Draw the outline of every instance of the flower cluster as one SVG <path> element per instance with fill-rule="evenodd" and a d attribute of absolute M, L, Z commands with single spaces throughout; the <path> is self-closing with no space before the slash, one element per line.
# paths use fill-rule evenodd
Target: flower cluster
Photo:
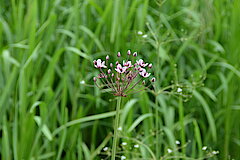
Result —
<path fill-rule="evenodd" d="M 110 63 L 109 60 L 110 58 L 107 54 L 106 59 L 106 61 L 99 59 L 93 61 L 94 67 L 100 70 L 100 74 L 98 74 L 98 76 L 93 78 L 94 82 L 95 82 L 96 86 L 100 88 L 100 86 L 97 81 L 100 81 L 103 85 L 103 86 L 108 88 L 112 91 L 115 96 L 121 96 L 126 97 L 128 93 L 129 94 L 134 92 L 135 93 L 136 92 L 134 89 L 137 85 L 143 83 L 141 84 L 146 85 L 145 78 L 149 78 L 151 74 L 146 70 L 152 68 L 152 64 L 150 62 L 150 64 L 145 62 L 141 59 L 137 60 L 133 64 L 130 58 L 134 58 L 137 57 L 137 52 L 134 52 L 132 55 L 130 50 L 128 50 L 127 54 L 128 56 L 127 60 L 123 60 L 122 63 L 119 62 L 121 57 L 121 53 L 119 52 L 118 51 L 117 56 L 119 60 L 114 63 Z M 153 82 L 157 81 L 156 80 L 154 76 L 150 81 Z M 137 92 L 146 89 L 148 87 L 143 87 L 145 88 L 137 91 Z"/>

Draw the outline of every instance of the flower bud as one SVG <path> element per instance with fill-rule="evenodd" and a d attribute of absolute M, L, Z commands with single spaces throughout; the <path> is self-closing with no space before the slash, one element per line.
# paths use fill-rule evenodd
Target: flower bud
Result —
<path fill-rule="evenodd" d="M 95 60 L 93 61 L 94 65 L 97 65 L 97 61 Z"/>
<path fill-rule="evenodd" d="M 131 55 L 131 51 L 129 49 L 127 52 L 127 55 Z"/>
<path fill-rule="evenodd" d="M 118 51 L 117 56 L 120 57 L 121 55 L 120 51 L 119 53 Z"/>
<path fill-rule="evenodd" d="M 114 77 L 114 73 L 113 72 L 111 76 Z"/>
<path fill-rule="evenodd" d="M 133 55 L 135 58 L 137 56 L 137 52 L 134 52 Z"/>
<path fill-rule="evenodd" d="M 145 85 L 145 80 L 144 81 L 143 79 L 142 84 Z"/>
<path fill-rule="evenodd" d="M 95 77 L 93 79 L 95 83 L 97 80 L 97 78 Z"/>
<path fill-rule="evenodd" d="M 112 73 L 111 72 L 111 69 L 108 69 L 108 74 Z"/>
<path fill-rule="evenodd" d="M 106 60 L 109 60 L 109 55 L 107 55 L 106 58 Z"/>
<path fill-rule="evenodd" d="M 120 62 L 116 61 L 116 65 L 120 64 L 118 63 Z"/>
<path fill-rule="evenodd" d="M 148 67 L 151 68 L 152 68 L 152 64 L 149 64 Z"/>
<path fill-rule="evenodd" d="M 155 82 L 156 80 L 156 78 L 154 76 L 151 80 L 151 82 Z"/>
<path fill-rule="evenodd" d="M 113 65 L 114 64 L 110 63 L 110 67 L 113 67 Z"/>

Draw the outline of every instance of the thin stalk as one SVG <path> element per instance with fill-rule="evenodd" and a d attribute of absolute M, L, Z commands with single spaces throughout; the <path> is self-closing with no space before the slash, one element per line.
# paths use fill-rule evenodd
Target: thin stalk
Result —
<path fill-rule="evenodd" d="M 118 138 L 118 134 L 119 120 L 120 116 L 121 100 L 121 96 L 118 96 L 117 99 L 116 115 L 114 126 L 114 133 L 113 142 L 112 151 L 112 155 L 111 160 L 115 160 L 116 155 L 116 151 Z"/>
<path fill-rule="evenodd" d="M 156 106 L 155 111 L 155 117 L 156 123 L 155 121 L 156 125 L 155 127 L 156 129 L 156 156 L 158 159 L 160 155 L 159 150 L 160 152 L 159 147 L 159 141 L 160 143 L 159 138 L 159 132 L 158 134 L 159 127 L 158 129 L 159 122 L 158 107 L 157 95 L 155 98 L 155 108 Z"/>
<path fill-rule="evenodd" d="M 184 120 L 184 111 L 182 97 L 180 97 L 179 100 L 179 118 L 181 129 L 181 144 L 184 145 L 186 140 L 185 139 L 185 135 Z M 182 153 L 185 153 L 185 148 L 182 148 Z"/>

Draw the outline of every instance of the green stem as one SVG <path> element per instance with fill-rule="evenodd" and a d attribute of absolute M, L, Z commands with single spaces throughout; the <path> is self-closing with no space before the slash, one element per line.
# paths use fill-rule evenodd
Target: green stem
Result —
<path fill-rule="evenodd" d="M 117 96 L 117 101 L 116 116 L 114 126 L 114 133 L 113 142 L 112 151 L 112 155 L 111 160 L 115 160 L 116 152 L 118 137 L 118 128 L 120 115 L 121 101 L 121 96 L 119 96 L 118 98 Z"/>
<path fill-rule="evenodd" d="M 185 139 L 185 135 L 184 120 L 184 111 L 182 97 L 180 97 L 179 100 L 179 117 L 181 129 L 181 144 L 184 145 L 186 140 Z M 185 153 L 185 147 L 183 147 L 182 150 L 183 153 Z"/>
<path fill-rule="evenodd" d="M 155 128 L 156 126 L 156 157 L 159 158 L 159 150 L 160 152 L 159 147 L 159 134 L 158 129 L 159 121 L 158 117 L 159 119 L 158 115 L 159 117 L 158 112 L 158 105 L 157 96 L 156 94 L 155 105 L 156 109 L 155 110 L 155 117 L 156 123 L 155 121 L 156 125 Z"/>

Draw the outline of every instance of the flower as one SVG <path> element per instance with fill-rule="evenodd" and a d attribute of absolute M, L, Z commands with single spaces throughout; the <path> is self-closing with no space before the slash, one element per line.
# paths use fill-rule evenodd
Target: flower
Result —
<path fill-rule="evenodd" d="M 111 92 L 116 96 L 121 96 L 125 97 L 129 94 L 131 94 L 139 92 L 148 88 L 150 86 L 145 86 L 147 84 L 153 85 L 151 84 L 153 83 L 148 83 L 146 77 L 147 79 L 148 77 L 150 82 L 155 82 L 156 78 L 155 77 L 151 78 L 150 77 L 151 73 L 147 70 L 152 68 L 152 64 L 146 63 L 145 63 L 143 59 L 135 60 L 136 56 L 137 56 L 137 52 L 134 52 L 131 57 L 131 53 L 129 49 L 127 52 L 127 56 L 128 56 L 127 60 L 122 59 L 121 54 L 120 52 L 117 53 L 117 57 L 119 57 L 119 60 L 115 62 L 107 62 L 111 59 L 107 54 L 106 59 L 107 63 L 105 66 L 105 61 L 104 61 L 100 59 L 94 60 L 93 63 L 95 68 L 99 69 L 100 72 L 97 77 L 94 77 L 93 80 L 96 86 L 100 88 L 109 89 L 105 91 Z M 144 86 L 145 87 L 138 87 L 140 86 Z"/>
<path fill-rule="evenodd" d="M 120 127 L 116 130 L 122 131 L 122 127 Z"/>
<path fill-rule="evenodd" d="M 127 145 L 127 142 L 122 142 L 122 144 L 123 146 Z"/>
<path fill-rule="evenodd" d="M 129 49 L 127 52 L 127 55 L 131 55 L 131 51 Z"/>
<path fill-rule="evenodd" d="M 137 56 L 137 52 L 134 52 L 133 55 L 135 58 Z"/>
<path fill-rule="evenodd" d="M 105 61 L 103 61 L 100 59 L 92 61 L 94 62 L 94 66 L 97 68 L 107 68 L 105 64 Z"/>
<path fill-rule="evenodd" d="M 107 151 L 108 149 L 108 147 L 104 147 L 103 150 L 103 151 Z"/>
<path fill-rule="evenodd" d="M 181 88 L 177 88 L 177 92 L 182 92 L 182 89 Z"/>
<path fill-rule="evenodd" d="M 128 67 L 128 68 L 133 67 L 133 64 L 132 66 L 131 61 L 126 61 L 128 62 L 123 61 L 123 66 Z"/>
<path fill-rule="evenodd" d="M 180 143 L 180 141 L 176 140 L 175 142 L 178 146 Z"/>
<path fill-rule="evenodd" d="M 207 150 L 207 146 L 203 146 L 202 149 L 202 150 L 206 151 L 204 150 Z"/>
<path fill-rule="evenodd" d="M 146 78 L 150 76 L 151 74 L 152 73 L 147 73 L 146 69 L 143 69 L 143 67 L 139 73 L 141 76 Z"/>
<path fill-rule="evenodd" d="M 139 148 L 139 146 L 140 145 L 136 144 L 135 143 L 134 148 Z"/>
<path fill-rule="evenodd" d="M 152 68 L 152 64 L 149 64 L 148 67 L 151 68 Z"/>
<path fill-rule="evenodd" d="M 138 63 L 136 64 L 142 67 L 146 67 L 148 64 L 149 63 L 145 63 L 141 58 L 139 61 L 135 61 Z"/>
<path fill-rule="evenodd" d="M 156 78 L 154 76 L 151 80 L 151 82 L 155 82 L 156 80 Z"/>
<path fill-rule="evenodd" d="M 79 82 L 81 83 L 79 84 L 85 84 L 85 81 L 83 80 Z"/>
<path fill-rule="evenodd" d="M 169 153 L 170 153 L 174 152 L 170 149 L 167 149 L 168 154 Z"/>
<path fill-rule="evenodd" d="M 137 35 L 142 35 L 144 33 L 141 31 L 136 32 L 139 34 Z"/>
<path fill-rule="evenodd" d="M 126 157 L 122 155 L 121 158 L 121 160 L 125 160 L 126 158 Z"/>
<path fill-rule="evenodd" d="M 120 57 L 121 55 L 120 51 L 119 53 L 118 51 L 117 56 Z"/>
<path fill-rule="evenodd" d="M 123 65 L 119 64 L 118 63 L 117 68 L 115 68 L 116 71 L 121 74 L 125 72 L 127 68 L 128 67 L 123 67 L 121 66 Z"/>

